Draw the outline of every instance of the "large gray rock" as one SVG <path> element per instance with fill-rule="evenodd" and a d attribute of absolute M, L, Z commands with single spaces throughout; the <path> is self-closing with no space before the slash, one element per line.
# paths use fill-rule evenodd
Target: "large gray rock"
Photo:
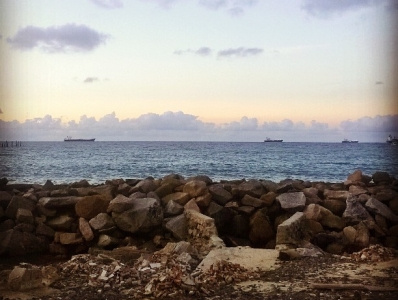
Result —
<path fill-rule="evenodd" d="M 100 231 L 103 230 L 109 229 L 115 226 L 115 224 L 111 216 L 106 213 L 101 213 L 89 220 L 89 225 L 90 225 L 92 229 Z"/>
<path fill-rule="evenodd" d="M 187 203 L 190 199 L 191 198 L 189 194 L 185 192 L 174 192 L 176 193 L 169 194 L 162 198 L 162 202 L 164 206 L 165 205 L 170 201 L 173 201 L 183 206 Z"/>
<path fill-rule="evenodd" d="M 303 212 L 296 212 L 295 214 L 278 226 L 276 236 L 276 249 L 282 250 L 284 249 L 295 248 L 300 247 L 303 243 L 304 239 L 306 236 L 303 230 L 303 221 L 305 217 Z"/>
<path fill-rule="evenodd" d="M 36 204 L 33 200 L 18 196 L 14 196 L 9 203 L 5 211 L 5 216 L 13 220 L 16 216 L 18 208 L 19 209 L 25 209 L 31 211 L 35 210 Z"/>
<path fill-rule="evenodd" d="M 161 225 L 163 220 L 163 210 L 158 200 L 151 198 L 143 198 L 139 199 L 131 199 L 134 207 L 126 211 L 120 213 L 113 211 L 112 213 L 112 217 L 117 227 L 124 231 L 133 233 L 138 232 L 146 232 L 157 226 Z"/>
<path fill-rule="evenodd" d="M 179 240 L 184 240 L 186 239 L 188 235 L 188 231 L 187 220 L 184 214 L 182 214 L 178 216 L 170 219 L 165 225 L 166 229 L 171 232 L 173 236 Z"/>
<path fill-rule="evenodd" d="M 323 226 L 333 229 L 336 229 L 341 230 L 345 225 L 345 221 L 341 218 L 335 215 L 329 210 L 328 209 L 317 204 L 310 204 L 305 208 L 304 213 L 307 219 L 313 220 L 318 222 Z"/>
<path fill-rule="evenodd" d="M 250 206 L 257 208 L 259 208 L 265 206 L 265 202 L 259 199 L 249 195 L 245 195 L 241 200 L 241 204 L 243 205 Z"/>
<path fill-rule="evenodd" d="M 31 233 L 10 229 L 10 230 L 4 232 L 0 232 L 0 254 L 7 254 L 13 256 L 24 255 L 43 252 L 48 248 L 48 244 L 44 238 L 41 238 Z"/>
<path fill-rule="evenodd" d="M 205 182 L 204 181 L 196 180 L 191 180 L 185 184 L 183 188 L 183 192 L 189 194 L 190 197 L 193 198 L 203 195 L 208 192 L 207 186 Z"/>
<path fill-rule="evenodd" d="M 398 223 L 398 216 L 394 214 L 390 208 L 378 200 L 374 198 L 370 198 L 366 203 L 365 206 L 368 210 L 376 214 L 378 214 L 391 221 L 394 223 Z"/>
<path fill-rule="evenodd" d="M 357 224 L 362 221 L 366 221 L 366 222 L 374 224 L 374 220 L 367 210 L 366 209 L 357 199 L 357 198 L 350 196 L 346 201 L 347 205 L 342 217 L 348 225 L 353 225 Z"/>
<path fill-rule="evenodd" d="M 249 239 L 254 245 L 259 246 L 264 246 L 271 240 L 276 237 L 272 225 L 267 215 L 265 209 L 262 210 L 257 210 L 254 214 L 250 219 L 250 226 Z"/>
<path fill-rule="evenodd" d="M 260 181 L 256 180 L 250 180 L 243 182 L 238 186 L 239 192 L 239 196 L 242 197 L 247 194 L 251 196 L 259 198 L 268 191 L 266 191 L 266 190 Z"/>
<path fill-rule="evenodd" d="M 282 209 L 289 212 L 293 212 L 302 211 L 305 207 L 306 202 L 306 198 L 303 192 L 293 192 L 289 193 L 285 193 L 280 195 L 276 197 L 276 199 L 280 204 Z"/>
<path fill-rule="evenodd" d="M 212 196 L 212 199 L 219 204 L 224 206 L 227 203 L 232 200 L 233 197 L 232 194 L 225 189 L 224 188 L 221 184 L 217 184 L 209 186 L 209 191 Z"/>
<path fill-rule="evenodd" d="M 42 206 L 47 209 L 58 209 L 70 207 L 73 207 L 81 198 L 73 196 L 67 196 L 63 197 L 44 197 L 39 199 L 38 204 L 40 206 Z"/>
<path fill-rule="evenodd" d="M 349 192 L 344 190 L 331 190 L 327 189 L 325 190 L 324 191 L 324 197 L 328 199 L 334 199 L 344 201 L 348 198 L 349 194 Z"/>
<path fill-rule="evenodd" d="M 116 213 L 120 213 L 128 210 L 134 207 L 134 200 L 123 195 L 120 194 L 115 197 L 115 198 L 111 200 L 107 209 L 107 212 L 110 213 L 114 212 Z"/>
<path fill-rule="evenodd" d="M 80 198 L 78 202 L 76 203 L 75 208 L 76 214 L 80 217 L 87 219 L 90 219 L 94 217 L 100 213 L 102 213 L 106 212 L 110 201 L 106 199 L 103 196 L 99 195 L 95 195 L 91 196 L 88 196 Z"/>
<path fill-rule="evenodd" d="M 166 217 L 169 216 L 175 216 L 180 214 L 184 211 L 184 207 L 177 203 L 171 200 L 171 201 L 168 202 L 164 209 L 164 214 Z"/>
<path fill-rule="evenodd" d="M 50 227 L 56 230 L 67 231 L 69 231 L 71 228 L 72 223 L 74 222 L 74 218 L 71 217 L 71 216 L 64 214 L 57 216 L 49 220 L 48 220 L 46 224 Z"/>

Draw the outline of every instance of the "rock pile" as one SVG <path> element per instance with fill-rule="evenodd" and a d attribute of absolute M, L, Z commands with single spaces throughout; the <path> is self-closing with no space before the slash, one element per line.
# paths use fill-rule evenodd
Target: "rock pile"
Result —
<path fill-rule="evenodd" d="M 160 179 L 148 178 L 142 180 L 134 179 L 120 179 L 110 180 L 100 185 L 91 185 L 85 180 L 67 185 L 55 185 L 49 180 L 44 185 L 30 184 L 10 184 L 3 178 L 0 185 L 0 255 L 23 255 L 33 253 L 51 253 L 55 255 L 69 255 L 85 253 L 94 248 L 109 249 L 132 245 L 138 249 L 160 250 L 169 242 L 186 241 L 195 249 L 198 259 L 202 259 L 213 249 L 229 246 L 249 246 L 255 248 L 275 249 L 289 253 L 288 249 L 316 249 L 334 254 L 353 253 L 374 244 L 378 244 L 392 248 L 398 249 L 398 181 L 387 173 L 381 171 L 367 177 L 358 169 L 342 183 L 309 182 L 288 179 L 277 183 L 266 180 L 244 180 L 214 182 L 207 176 L 198 176 L 186 179 L 179 175 L 173 174 Z M 294 255 L 308 251 L 296 251 Z"/>

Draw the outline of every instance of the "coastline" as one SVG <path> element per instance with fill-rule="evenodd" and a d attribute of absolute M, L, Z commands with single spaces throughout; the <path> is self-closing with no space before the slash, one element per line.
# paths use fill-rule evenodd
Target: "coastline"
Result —
<path fill-rule="evenodd" d="M 272 259 L 280 261 L 293 261 L 305 259 L 330 259 L 343 257 L 368 262 L 373 258 L 362 254 L 376 246 L 378 251 L 393 259 L 398 248 L 398 180 L 386 172 L 376 172 L 369 176 L 356 169 L 344 182 L 336 183 L 314 182 L 287 179 L 278 183 L 267 180 L 245 180 L 215 181 L 204 175 L 186 178 L 174 173 L 159 179 L 150 177 L 143 179 L 112 179 L 98 185 L 91 185 L 85 180 L 68 184 L 56 185 L 49 181 L 42 185 L 34 184 L 9 184 L 5 178 L 0 179 L 0 259 L 16 257 L 25 258 L 31 255 L 49 255 L 55 258 L 72 259 L 64 264 L 70 264 L 80 255 L 98 256 L 121 252 L 115 260 L 131 257 L 133 264 L 142 264 L 143 257 L 160 268 L 166 267 L 167 262 L 180 266 L 177 256 L 184 254 L 188 259 L 183 273 L 189 277 L 199 268 L 202 276 L 210 276 L 204 270 L 205 261 L 211 257 L 215 251 L 221 251 L 218 255 L 235 248 L 240 253 L 247 251 L 260 251 L 259 257 L 271 255 Z M 188 287 L 181 283 L 172 285 L 167 292 L 185 295 L 206 295 L 194 279 Z M 245 280 L 256 278 L 245 261 L 240 257 L 234 266 L 224 265 L 237 275 L 240 267 Z M 138 290 L 145 294 L 146 288 L 150 296 L 161 290 L 162 285 L 156 281 L 148 288 L 147 283 Z M 94 284 L 104 287 L 107 279 Z M 165 261 L 159 258 L 164 255 L 170 258 Z"/>

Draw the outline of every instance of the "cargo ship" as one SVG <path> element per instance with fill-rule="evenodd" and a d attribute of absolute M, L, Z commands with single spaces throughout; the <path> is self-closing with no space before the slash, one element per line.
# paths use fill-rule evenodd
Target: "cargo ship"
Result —
<path fill-rule="evenodd" d="M 91 142 L 95 141 L 95 138 L 87 139 L 73 139 L 72 137 L 68 136 L 63 140 L 66 142 Z"/>

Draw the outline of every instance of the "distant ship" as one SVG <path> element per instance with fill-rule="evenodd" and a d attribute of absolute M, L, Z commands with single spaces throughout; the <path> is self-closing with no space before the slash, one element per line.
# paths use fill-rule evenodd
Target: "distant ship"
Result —
<path fill-rule="evenodd" d="M 72 137 L 68 136 L 63 140 L 66 142 L 91 142 L 95 141 L 95 138 L 89 139 L 72 139 Z"/>
<path fill-rule="evenodd" d="M 394 137 L 396 136 L 392 137 L 391 134 L 387 137 L 389 138 L 385 141 L 390 144 L 397 145 L 398 143 L 398 138 Z"/>
<path fill-rule="evenodd" d="M 344 143 L 358 143 L 358 140 L 351 140 L 345 139 L 341 142 Z"/>
<path fill-rule="evenodd" d="M 265 142 L 283 142 L 283 140 L 281 139 L 275 139 L 277 140 L 271 139 L 267 137 L 264 141 Z"/>

